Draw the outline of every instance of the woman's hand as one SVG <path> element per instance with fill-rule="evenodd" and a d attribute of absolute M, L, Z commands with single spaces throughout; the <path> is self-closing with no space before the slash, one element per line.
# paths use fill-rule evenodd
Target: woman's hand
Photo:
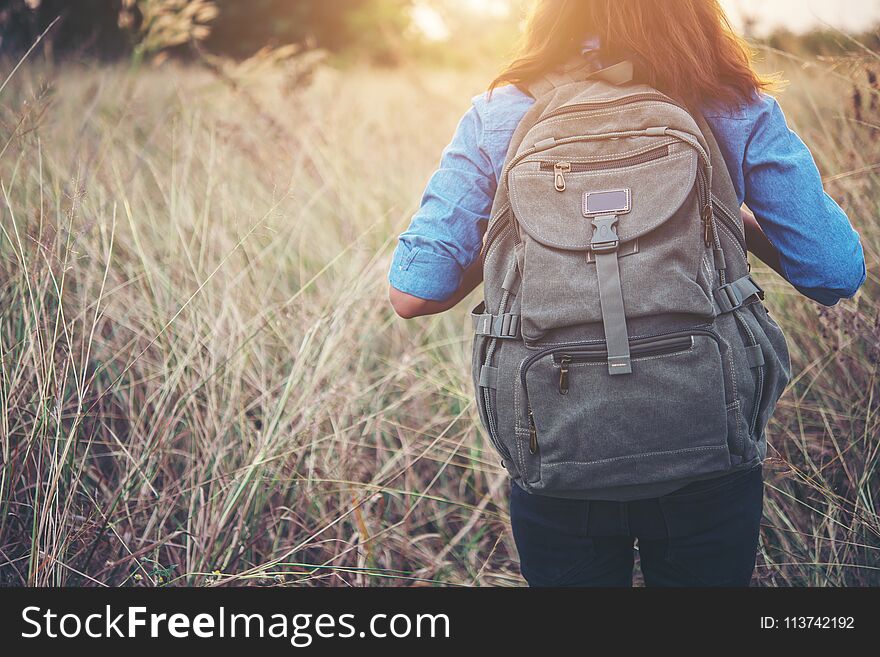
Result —
<path fill-rule="evenodd" d="M 403 292 L 393 287 L 389 287 L 389 300 L 395 311 L 401 318 L 408 319 L 442 313 L 454 307 L 474 290 L 482 281 L 482 259 L 478 258 L 464 273 L 458 290 L 449 299 L 442 301 L 425 300 Z"/>

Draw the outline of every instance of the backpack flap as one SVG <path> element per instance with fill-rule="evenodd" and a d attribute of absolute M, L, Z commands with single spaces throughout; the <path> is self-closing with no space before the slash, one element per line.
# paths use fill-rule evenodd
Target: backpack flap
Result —
<path fill-rule="evenodd" d="M 586 156 L 574 146 L 554 148 L 532 156 L 515 167 L 509 177 L 511 206 L 521 228 L 533 239 L 549 247 L 565 250 L 585 251 L 590 249 L 593 231 L 589 217 L 597 211 L 611 212 L 619 216 L 617 228 L 620 242 L 629 242 L 658 228 L 679 210 L 693 190 L 696 178 L 698 157 L 695 150 L 679 142 L 644 138 L 622 147 L 613 155 Z"/>
<path fill-rule="evenodd" d="M 604 322 L 606 339 L 613 340 L 607 323 L 613 324 L 621 346 L 626 325 L 602 312 L 602 294 L 606 294 L 606 308 L 622 306 L 628 319 L 675 313 L 709 317 L 713 316 L 712 270 L 700 220 L 699 155 L 693 147 L 674 138 L 641 136 L 632 138 L 562 144 L 535 153 L 513 166 L 508 177 L 511 206 L 522 240 L 521 328 L 523 337 L 534 344 L 541 341 L 553 330 Z M 596 219 L 603 216 L 614 217 L 615 263 L 602 264 Z M 624 349 L 620 350 L 621 363 L 614 373 L 627 373 Z"/>

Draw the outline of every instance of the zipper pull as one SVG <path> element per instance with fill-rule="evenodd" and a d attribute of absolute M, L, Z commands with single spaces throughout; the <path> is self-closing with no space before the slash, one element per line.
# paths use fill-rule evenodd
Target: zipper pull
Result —
<path fill-rule="evenodd" d="M 709 247 L 713 245 L 713 225 L 714 215 L 712 205 L 709 204 L 704 207 L 702 214 L 702 220 L 704 232 L 703 236 L 705 245 Z"/>
<path fill-rule="evenodd" d="M 568 378 L 569 371 L 568 366 L 572 361 L 572 357 L 565 355 L 560 360 L 560 370 L 559 391 L 561 395 L 567 395 L 569 391 Z"/>
<path fill-rule="evenodd" d="M 570 172 L 572 167 L 569 162 L 561 161 L 563 162 L 558 162 L 554 165 L 555 179 L 555 189 L 559 192 L 564 192 L 566 189 L 566 185 L 565 174 Z"/>
<path fill-rule="evenodd" d="M 538 446 L 537 432 L 531 407 L 529 407 L 528 415 L 530 434 L 529 451 L 531 455 L 537 454 Z"/>

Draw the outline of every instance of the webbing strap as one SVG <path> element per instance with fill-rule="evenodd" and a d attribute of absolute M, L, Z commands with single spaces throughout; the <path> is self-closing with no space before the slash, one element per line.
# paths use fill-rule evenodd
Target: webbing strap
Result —
<path fill-rule="evenodd" d="M 544 76 L 528 85 L 528 92 L 534 99 L 538 99 L 552 92 L 557 86 L 545 76 Z"/>
<path fill-rule="evenodd" d="M 634 67 L 632 61 L 626 60 L 609 67 L 586 73 L 594 67 L 593 62 L 589 60 L 585 61 L 581 58 L 577 58 L 562 68 L 549 73 L 529 86 L 529 91 L 534 98 L 538 98 L 563 85 L 579 81 L 594 80 L 604 81 L 617 86 L 622 86 L 634 81 Z"/>
<path fill-rule="evenodd" d="M 614 65 L 595 72 L 587 77 L 587 79 L 601 80 L 616 86 L 622 86 L 628 84 L 634 80 L 634 66 L 632 61 L 624 60 Z"/>
<path fill-rule="evenodd" d="M 486 312 L 486 302 L 482 302 L 470 312 L 476 336 L 486 336 L 501 339 L 519 339 L 520 316 L 512 313 L 506 313 L 499 315 L 494 315 Z M 518 294 L 521 280 L 516 259 L 507 272 L 501 286 L 504 291 L 508 293 L 510 299 Z"/>
<path fill-rule="evenodd" d="M 764 291 L 754 281 L 749 274 L 730 283 L 720 287 L 713 292 L 716 304 L 716 310 L 718 314 L 722 314 L 729 313 L 741 307 L 751 297 L 756 296 L 762 300 L 764 299 Z"/>
<path fill-rule="evenodd" d="M 597 216 L 593 221 L 594 231 L 591 246 L 596 262 L 600 302 L 608 356 L 609 375 L 623 375 L 632 373 L 629 342 L 617 253 L 619 241 L 615 226 L 619 217 L 615 215 Z"/>

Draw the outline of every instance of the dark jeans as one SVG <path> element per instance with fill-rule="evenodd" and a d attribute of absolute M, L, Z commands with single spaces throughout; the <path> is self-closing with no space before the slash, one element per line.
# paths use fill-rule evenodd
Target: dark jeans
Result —
<path fill-rule="evenodd" d="M 631 586 L 634 563 L 634 541 L 638 541 L 641 568 L 647 586 L 748 586 L 754 569 L 763 501 L 763 482 L 761 466 L 752 469 L 690 484 L 664 497 L 627 502 L 569 500 L 532 495 L 512 483 L 510 507 L 513 535 L 519 552 L 522 572 L 530 586 Z"/>

